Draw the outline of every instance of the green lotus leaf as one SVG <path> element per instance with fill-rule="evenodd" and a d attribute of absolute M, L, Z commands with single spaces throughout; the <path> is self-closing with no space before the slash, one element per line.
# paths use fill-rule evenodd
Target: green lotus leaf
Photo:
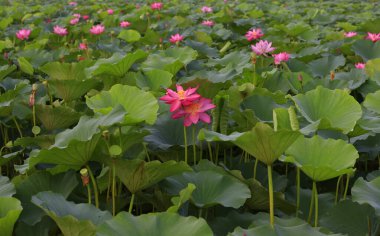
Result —
<path fill-rule="evenodd" d="M 380 91 L 376 91 L 378 92 L 368 94 L 365 98 L 364 102 L 363 103 L 364 107 L 368 108 L 368 109 L 377 113 L 378 114 L 380 114 L 380 105 L 378 103 L 380 96 Z"/>
<path fill-rule="evenodd" d="M 119 33 L 118 38 L 119 38 L 129 43 L 139 41 L 141 37 L 140 33 L 138 31 L 134 30 L 123 30 Z"/>
<path fill-rule="evenodd" d="M 353 145 L 349 144 L 342 140 L 324 139 L 318 136 L 315 136 L 311 138 L 306 138 L 301 135 L 286 152 L 287 157 L 285 161 L 293 163 L 300 167 L 302 171 L 314 181 L 322 181 L 334 178 L 340 176 L 340 175 L 354 172 L 353 166 L 354 167 L 356 160 L 359 156 L 357 151 Z"/>
<path fill-rule="evenodd" d="M 176 175 L 186 171 L 193 171 L 188 165 L 183 162 L 170 161 L 162 163 L 158 161 L 145 162 L 145 161 L 137 159 L 135 160 L 123 160 L 119 159 L 115 161 L 116 174 L 131 193 L 135 193 L 143 189 L 145 189 L 159 182 L 169 176 Z"/>
<path fill-rule="evenodd" d="M 361 108 L 358 102 L 346 92 L 342 90 L 330 90 L 319 86 L 315 89 L 304 94 L 300 94 L 293 97 L 292 98 L 297 108 L 304 117 L 311 123 L 320 122 L 319 127 L 321 129 L 339 129 L 345 134 L 353 130 L 356 123 L 360 118 L 362 114 Z M 327 100 L 329 105 L 326 105 Z"/>
<path fill-rule="evenodd" d="M 159 90 L 163 87 L 164 88 L 169 88 L 172 83 L 173 74 L 163 70 L 153 69 L 154 70 L 147 71 L 143 74 L 146 76 L 141 78 L 136 81 L 137 86 L 143 89 L 145 88 L 149 88 L 149 89 L 154 91 Z"/>
<path fill-rule="evenodd" d="M 18 61 L 21 71 L 22 71 L 27 74 L 29 75 L 33 75 L 34 71 L 34 68 L 33 67 L 27 59 L 23 57 L 21 57 L 16 60 Z"/>
<path fill-rule="evenodd" d="M 18 68 L 17 67 L 16 65 L 2 65 L 4 66 L 0 66 L 0 81 L 4 79 L 4 78 Z"/>
<path fill-rule="evenodd" d="M 7 117 L 12 116 L 12 106 L 14 102 L 15 98 L 16 98 L 20 95 L 26 92 L 25 89 L 27 86 L 27 84 L 21 82 L 17 84 L 14 89 L 8 90 L 0 95 L 0 117 L 4 116 Z"/>
<path fill-rule="evenodd" d="M 223 68 L 234 68 L 238 73 L 242 73 L 244 68 L 248 68 L 252 66 L 250 62 L 251 55 L 248 53 L 244 51 L 233 51 L 222 58 L 210 59 L 207 65 L 210 66 L 218 68 L 218 67 Z"/>
<path fill-rule="evenodd" d="M 36 111 L 36 115 L 37 117 L 41 122 L 47 130 L 59 129 L 66 128 L 72 125 L 78 121 L 80 117 L 80 114 L 71 108 L 66 106 L 52 107 L 53 106 L 43 105 L 36 105 L 35 107 Z"/>
<path fill-rule="evenodd" d="M 199 132 L 198 135 L 198 140 L 203 141 L 209 141 L 207 142 L 217 141 L 222 142 L 233 141 L 235 140 L 243 134 L 235 132 L 229 135 L 226 135 L 216 132 L 202 128 Z"/>
<path fill-rule="evenodd" d="M 0 176 L 0 197 L 12 197 L 16 192 L 14 185 L 10 182 L 8 177 L 4 176 Z"/>
<path fill-rule="evenodd" d="M 135 124 L 141 122 L 145 122 L 149 124 L 154 124 L 156 120 L 157 116 L 157 112 L 159 107 L 156 99 L 150 92 L 146 92 L 141 90 L 136 87 L 126 85 L 116 84 L 108 91 L 103 91 L 96 95 L 92 97 L 87 97 L 86 102 L 88 106 L 96 112 L 100 113 L 105 114 L 109 113 L 113 108 L 119 104 L 123 106 L 123 107 L 127 113 L 125 116 L 124 123 L 127 124 Z"/>
<path fill-rule="evenodd" d="M 355 53 L 356 54 L 362 57 L 365 61 L 373 59 L 378 58 L 380 57 L 380 43 L 376 42 L 377 43 L 374 43 L 369 40 L 358 40 L 352 45 L 352 49 Z"/>
<path fill-rule="evenodd" d="M 380 58 L 375 58 L 377 59 L 373 59 L 366 62 L 365 72 L 369 75 L 370 80 L 371 80 L 375 81 L 377 85 L 380 85 L 380 68 L 379 70 L 380 62 Z"/>
<path fill-rule="evenodd" d="M 0 197 L 0 229 L 1 235 L 8 236 L 12 236 L 14 224 L 15 224 L 22 210 L 23 209 L 19 200 L 15 198 L 9 197 Z"/>
<path fill-rule="evenodd" d="M 22 203 L 24 209 L 19 219 L 29 225 L 34 225 L 41 220 L 41 219 L 45 214 L 43 211 L 31 203 L 32 196 L 40 192 L 45 191 L 52 191 L 60 194 L 67 198 L 69 195 L 75 188 L 78 184 L 78 180 L 77 180 L 74 172 L 70 171 L 56 175 L 52 175 L 46 171 L 42 171 L 33 174 L 16 186 L 17 193 L 15 197 L 17 197 Z"/>
<path fill-rule="evenodd" d="M 18 145 L 23 147 L 38 146 L 46 149 L 50 147 L 50 146 L 54 144 L 55 137 L 52 135 L 38 135 L 40 136 L 30 137 L 25 137 L 16 139 L 14 143 L 15 146 L 19 146 Z"/>
<path fill-rule="evenodd" d="M 362 204 L 364 203 L 368 203 L 370 205 L 375 209 L 376 215 L 380 217 L 380 204 L 379 200 L 380 196 L 380 177 L 378 177 L 368 182 L 364 180 L 364 179 L 360 177 L 356 181 L 351 189 L 352 199 L 354 201 L 358 202 Z"/>
<path fill-rule="evenodd" d="M 141 215 L 136 217 L 126 212 L 120 212 L 117 216 L 101 225 L 99 226 L 96 236 L 123 236 L 127 235 L 140 236 L 171 236 L 175 235 L 188 236 L 199 235 L 206 236 L 210 236 L 214 235 L 204 219 L 200 218 L 196 218 L 192 216 L 184 217 L 174 213 L 153 213 Z"/>
<path fill-rule="evenodd" d="M 282 130 L 275 132 L 269 125 L 262 123 L 257 123 L 255 127 L 250 131 L 245 132 L 234 141 L 232 142 L 259 160 L 263 162 L 267 165 L 272 165 L 272 163 L 278 159 L 283 153 L 298 137 L 300 133 L 293 131 L 286 130 Z"/>
<path fill-rule="evenodd" d="M 103 74 L 112 75 L 117 77 L 121 77 L 125 75 L 129 70 L 132 65 L 138 61 L 146 58 L 148 54 L 141 50 L 138 50 L 133 53 L 122 55 L 118 53 L 113 54 L 112 57 L 105 59 L 98 59 L 96 63 L 91 67 L 87 68 L 86 71 L 87 77 L 97 76 Z"/>
<path fill-rule="evenodd" d="M 190 183 L 189 183 L 186 188 L 182 189 L 179 193 L 179 196 L 176 196 L 171 199 L 171 201 L 174 205 L 167 209 L 167 213 L 168 212 L 176 213 L 184 203 L 190 200 L 192 194 L 196 187 L 194 184 Z"/>
<path fill-rule="evenodd" d="M 91 236 L 95 235 L 96 230 L 96 226 L 101 224 L 107 220 L 112 218 L 111 214 L 107 211 L 101 211 L 93 205 L 87 204 L 77 204 L 65 200 L 64 196 L 51 192 L 47 191 L 45 192 L 41 192 L 37 194 L 32 197 L 32 202 L 39 207 L 45 211 L 57 224 L 60 229 L 64 235 L 79 236 Z"/>
<path fill-rule="evenodd" d="M 329 75 L 331 71 L 335 71 L 339 66 L 344 66 L 346 61 L 344 56 L 334 56 L 330 56 L 321 58 L 313 61 L 308 64 L 309 68 L 315 77 L 319 77 L 323 78 L 328 75 Z"/>
<path fill-rule="evenodd" d="M 92 89 L 96 88 L 100 83 L 100 81 L 92 79 L 84 80 L 60 80 L 56 79 L 58 80 L 51 80 L 48 82 L 49 88 L 52 94 L 53 94 L 57 97 L 65 100 L 66 101 L 71 101 L 77 99 L 81 97 L 85 94 Z"/>
<path fill-rule="evenodd" d="M 86 79 L 85 69 L 91 65 L 93 64 L 93 62 L 89 60 L 85 60 L 75 63 L 69 63 L 51 62 L 47 63 L 38 69 L 47 74 L 50 78 L 49 83 L 50 81 L 51 80 L 73 80 L 82 81 Z"/>

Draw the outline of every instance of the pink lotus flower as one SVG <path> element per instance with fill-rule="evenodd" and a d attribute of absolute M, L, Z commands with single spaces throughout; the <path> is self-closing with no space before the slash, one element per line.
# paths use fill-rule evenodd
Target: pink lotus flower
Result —
<path fill-rule="evenodd" d="M 79 45 L 79 49 L 82 50 L 87 50 L 88 48 L 86 43 L 80 43 Z"/>
<path fill-rule="evenodd" d="M 192 124 L 197 124 L 200 120 L 206 123 L 210 123 L 211 122 L 211 118 L 210 117 L 206 112 L 208 110 L 212 109 L 216 107 L 213 103 L 212 105 L 211 99 L 203 98 L 203 97 L 199 99 L 194 101 L 187 105 L 182 107 L 172 115 L 173 120 L 174 119 L 178 119 L 182 117 L 184 117 L 184 126 L 188 127 Z"/>
<path fill-rule="evenodd" d="M 120 22 L 120 27 L 125 28 L 130 26 L 131 24 L 131 23 L 127 21 L 124 21 Z"/>
<path fill-rule="evenodd" d="M 114 10 L 113 9 L 109 9 L 108 8 L 107 13 L 110 15 L 114 14 Z"/>
<path fill-rule="evenodd" d="M 70 24 L 72 25 L 76 25 L 79 21 L 79 18 L 74 18 L 70 20 Z"/>
<path fill-rule="evenodd" d="M 213 21 L 209 20 L 204 20 L 201 24 L 205 26 L 207 26 L 212 27 L 215 23 Z"/>
<path fill-rule="evenodd" d="M 252 40 L 261 38 L 263 35 L 264 37 L 264 35 L 261 29 L 259 28 L 255 29 L 253 29 L 249 31 L 245 34 L 245 38 L 246 37 L 248 41 L 252 41 Z"/>
<path fill-rule="evenodd" d="M 367 35 L 366 39 L 368 39 L 372 41 L 372 42 L 376 42 L 380 40 L 380 33 L 377 34 L 368 32 Z"/>
<path fill-rule="evenodd" d="M 174 44 L 176 44 L 183 40 L 184 38 L 185 37 L 181 35 L 177 33 L 177 34 L 171 36 L 170 38 L 170 42 Z"/>
<path fill-rule="evenodd" d="M 357 69 L 365 69 L 366 64 L 364 63 L 356 63 L 355 66 Z"/>
<path fill-rule="evenodd" d="M 262 54 L 266 55 L 266 54 L 275 50 L 275 48 L 271 47 L 272 43 L 265 40 L 260 40 L 259 42 L 254 45 L 251 45 L 251 49 L 258 55 L 262 55 Z"/>
<path fill-rule="evenodd" d="M 152 10 L 161 10 L 163 7 L 163 3 L 159 2 L 155 2 L 150 5 L 150 6 Z"/>
<path fill-rule="evenodd" d="M 203 6 L 201 9 L 202 12 L 205 13 L 212 13 L 213 11 L 213 9 L 212 8 L 207 6 Z"/>
<path fill-rule="evenodd" d="M 76 13 L 72 15 L 76 18 L 80 18 L 81 16 L 81 14 L 77 13 Z"/>
<path fill-rule="evenodd" d="M 95 25 L 91 27 L 90 32 L 91 34 L 98 35 L 103 33 L 105 29 L 106 28 L 102 25 Z"/>
<path fill-rule="evenodd" d="M 72 1 L 68 3 L 70 4 L 68 5 L 73 6 L 77 6 L 77 2 L 73 1 Z"/>
<path fill-rule="evenodd" d="M 57 25 L 53 27 L 53 32 L 58 35 L 63 36 L 67 35 L 68 33 L 67 29 L 63 27 L 61 27 Z"/>
<path fill-rule="evenodd" d="M 281 63 L 283 61 L 288 61 L 290 57 L 290 56 L 291 55 L 286 52 L 282 52 L 278 54 L 273 54 L 274 59 L 274 63 L 277 65 Z"/>
<path fill-rule="evenodd" d="M 170 112 L 173 112 L 177 110 L 182 106 L 180 105 L 188 105 L 193 101 L 201 97 L 200 96 L 200 95 L 196 93 L 197 88 L 199 87 L 193 88 L 188 88 L 187 90 L 183 90 L 183 87 L 180 85 L 176 85 L 177 91 L 177 93 L 170 89 L 167 89 L 166 95 L 165 95 L 159 99 L 166 102 L 166 104 L 170 104 Z"/>
<path fill-rule="evenodd" d="M 358 34 L 355 32 L 348 32 L 344 33 L 344 35 L 346 38 L 350 38 L 355 36 Z"/>
<path fill-rule="evenodd" d="M 82 16 L 83 20 L 88 20 L 90 18 L 89 15 L 84 15 Z"/>
<path fill-rule="evenodd" d="M 22 29 L 17 32 L 16 33 L 16 37 L 21 40 L 24 40 L 29 38 L 31 31 L 30 29 Z"/>

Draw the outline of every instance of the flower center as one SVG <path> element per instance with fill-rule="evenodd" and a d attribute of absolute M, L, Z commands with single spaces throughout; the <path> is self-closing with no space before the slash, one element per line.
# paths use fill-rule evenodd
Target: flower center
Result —
<path fill-rule="evenodd" d="M 197 103 L 194 103 L 190 105 L 185 107 L 184 110 L 185 108 L 185 112 L 191 114 L 198 113 L 201 107 L 201 104 Z"/>
<path fill-rule="evenodd" d="M 185 99 L 185 91 L 184 90 L 180 90 L 178 91 L 177 92 L 177 93 L 180 99 Z"/>

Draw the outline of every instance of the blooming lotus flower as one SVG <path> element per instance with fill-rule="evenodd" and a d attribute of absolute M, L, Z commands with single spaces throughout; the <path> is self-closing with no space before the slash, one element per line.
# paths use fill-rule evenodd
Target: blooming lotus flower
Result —
<path fill-rule="evenodd" d="M 127 21 L 123 21 L 121 22 L 120 23 L 120 27 L 125 28 L 131 25 L 131 23 Z"/>
<path fill-rule="evenodd" d="M 70 20 L 70 24 L 73 25 L 77 24 L 79 22 L 79 18 L 74 18 Z"/>
<path fill-rule="evenodd" d="M 356 63 L 355 66 L 357 69 L 365 69 L 366 64 L 364 63 Z"/>
<path fill-rule="evenodd" d="M 82 50 L 87 50 L 88 48 L 86 43 L 80 43 L 79 45 L 79 49 Z"/>
<path fill-rule="evenodd" d="M 203 6 L 201 9 L 202 12 L 205 13 L 212 13 L 213 11 L 213 9 L 212 8 L 207 6 Z"/>
<path fill-rule="evenodd" d="M 155 2 L 150 5 L 150 6 L 152 10 L 161 10 L 163 6 L 163 3 L 159 2 Z"/>
<path fill-rule="evenodd" d="M 272 45 L 272 43 L 265 40 L 260 40 L 259 42 L 254 45 L 251 45 L 251 49 L 258 55 L 262 55 L 262 54 L 266 55 L 266 54 L 275 50 L 275 48 L 270 46 Z"/>
<path fill-rule="evenodd" d="M 273 54 L 274 59 L 274 63 L 277 65 L 281 63 L 283 61 L 288 61 L 290 57 L 290 56 L 291 55 L 286 52 L 282 52 L 278 54 Z"/>
<path fill-rule="evenodd" d="M 108 8 L 107 13 L 110 15 L 114 14 L 114 10 L 113 9 L 109 9 Z"/>
<path fill-rule="evenodd" d="M 213 103 L 212 105 L 211 99 L 203 98 L 203 97 L 199 99 L 191 102 L 191 103 L 187 105 L 182 107 L 172 115 L 173 120 L 174 119 L 178 119 L 182 117 L 184 117 L 184 126 L 188 127 L 192 124 L 197 124 L 200 120 L 206 123 L 210 123 L 211 122 L 211 118 L 210 117 L 206 112 L 208 110 L 212 109 L 216 107 Z"/>
<path fill-rule="evenodd" d="M 166 102 L 164 103 L 169 104 L 170 104 L 170 112 L 174 112 L 175 111 L 181 107 L 181 105 L 187 105 L 191 103 L 193 101 L 201 97 L 200 96 L 200 95 L 196 93 L 196 91 L 198 87 L 194 88 L 189 88 L 185 91 L 181 85 L 176 85 L 177 91 L 177 92 L 174 91 L 170 89 L 167 89 L 166 95 L 165 95 L 159 99 Z"/>
<path fill-rule="evenodd" d="M 72 1 L 68 3 L 70 4 L 68 5 L 73 6 L 77 6 L 77 2 L 73 1 Z"/>
<path fill-rule="evenodd" d="M 17 32 L 16 33 L 16 37 L 21 40 L 23 40 L 28 39 L 31 32 L 31 30 L 29 29 L 22 29 Z"/>
<path fill-rule="evenodd" d="M 89 19 L 89 15 L 84 15 L 82 16 L 83 20 L 88 20 Z"/>
<path fill-rule="evenodd" d="M 176 35 L 172 35 L 170 38 L 170 42 L 174 44 L 174 43 L 178 43 L 184 39 L 184 36 L 183 36 L 179 34 L 174 34 Z"/>
<path fill-rule="evenodd" d="M 77 13 L 76 13 L 72 15 L 76 18 L 80 18 L 81 16 L 81 14 Z"/>
<path fill-rule="evenodd" d="M 91 34 L 98 35 L 104 32 L 105 28 L 103 25 L 95 25 L 91 27 L 90 32 Z"/>
<path fill-rule="evenodd" d="M 366 39 L 368 39 L 372 41 L 372 42 L 376 42 L 380 40 L 380 33 L 377 34 L 368 32 L 367 35 Z"/>
<path fill-rule="evenodd" d="M 253 29 L 249 31 L 245 34 L 245 38 L 246 37 L 248 41 L 252 41 L 252 40 L 261 38 L 263 35 L 264 37 L 264 35 L 261 29 L 259 28 L 255 29 Z"/>
<path fill-rule="evenodd" d="M 209 20 L 204 20 L 201 24 L 205 26 L 207 26 L 212 27 L 215 23 L 213 21 Z"/>
<path fill-rule="evenodd" d="M 53 27 L 53 32 L 58 35 L 63 36 L 67 35 L 68 33 L 67 29 L 63 27 L 61 27 L 57 25 Z"/>
<path fill-rule="evenodd" d="M 344 33 L 344 35 L 346 38 L 350 38 L 355 36 L 358 34 L 355 32 L 348 32 Z"/>

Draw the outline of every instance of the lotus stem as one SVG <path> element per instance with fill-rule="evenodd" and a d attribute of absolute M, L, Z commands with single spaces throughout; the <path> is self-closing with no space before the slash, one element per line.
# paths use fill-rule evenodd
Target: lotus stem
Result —
<path fill-rule="evenodd" d="M 300 199 L 300 168 L 298 167 L 296 167 L 296 216 L 297 218 L 299 213 Z"/>
<path fill-rule="evenodd" d="M 268 182 L 269 200 L 270 218 L 270 223 L 273 228 L 274 225 L 274 207 L 273 190 L 272 172 L 272 166 L 270 165 L 267 166 L 268 176 Z"/>
<path fill-rule="evenodd" d="M 114 217 L 116 214 L 116 198 L 115 200 L 116 192 L 116 179 L 115 162 L 116 161 L 112 160 L 112 213 Z"/>
<path fill-rule="evenodd" d="M 203 210 L 203 208 L 199 208 L 199 218 L 203 217 L 202 216 Z"/>
<path fill-rule="evenodd" d="M 258 163 L 258 159 L 256 157 L 255 161 L 253 175 L 253 179 L 256 180 L 256 176 Z"/>
<path fill-rule="evenodd" d="M 91 189 L 89 184 L 87 184 L 87 188 L 88 200 L 88 204 L 91 204 L 92 202 L 91 193 Z"/>
<path fill-rule="evenodd" d="M 311 198 L 309 210 L 308 221 L 308 223 L 311 223 L 312 214 L 314 205 L 314 188 L 312 188 Z"/>
<path fill-rule="evenodd" d="M 196 147 L 195 132 L 195 126 L 193 126 L 192 129 L 192 133 L 193 149 L 193 156 L 194 166 L 196 163 Z"/>
<path fill-rule="evenodd" d="M 86 165 L 87 170 L 88 169 L 91 180 L 92 183 L 94 188 L 95 204 L 96 207 L 99 208 L 98 190 L 97 184 L 93 174 L 92 171 L 88 165 Z"/>
<path fill-rule="evenodd" d="M 132 213 L 133 206 L 134 202 L 135 194 L 133 193 L 131 197 L 129 208 L 129 211 L 127 212 Z"/>
<path fill-rule="evenodd" d="M 112 170 L 110 170 L 108 174 L 108 178 L 107 193 L 106 198 L 107 204 L 109 199 L 110 193 L 110 191 L 112 183 L 111 180 L 112 182 Z"/>
<path fill-rule="evenodd" d="M 32 109 L 33 123 L 33 127 L 37 126 L 36 125 L 36 116 L 35 112 L 36 114 L 35 110 L 35 106 L 33 103 Z M 37 136 L 35 133 L 34 136 Z"/>
<path fill-rule="evenodd" d="M 335 200 L 335 206 L 337 204 L 338 200 L 339 190 L 339 186 L 342 176 L 343 175 L 339 176 L 338 180 L 337 181 L 336 189 Z"/>
<path fill-rule="evenodd" d="M 350 177 L 349 174 L 346 174 L 346 179 L 347 177 L 345 189 L 343 197 L 343 200 L 345 200 L 347 195 L 349 184 Z"/>
<path fill-rule="evenodd" d="M 184 127 L 183 129 L 184 137 L 185 153 L 185 162 L 186 164 L 188 163 L 188 159 L 187 144 L 187 139 L 186 126 L 182 126 Z"/>
<path fill-rule="evenodd" d="M 209 153 L 210 161 L 213 162 L 212 152 L 212 148 L 210 142 L 207 142 L 208 146 Z"/>
<path fill-rule="evenodd" d="M 313 187 L 314 191 L 313 191 L 315 195 L 314 197 L 315 203 L 315 212 L 314 227 L 317 227 L 318 223 L 318 197 L 317 186 L 315 181 L 313 181 Z"/>
<path fill-rule="evenodd" d="M 23 135 L 19 125 L 15 117 L 12 117 L 13 120 L 18 131 L 21 138 L 23 137 Z"/>

